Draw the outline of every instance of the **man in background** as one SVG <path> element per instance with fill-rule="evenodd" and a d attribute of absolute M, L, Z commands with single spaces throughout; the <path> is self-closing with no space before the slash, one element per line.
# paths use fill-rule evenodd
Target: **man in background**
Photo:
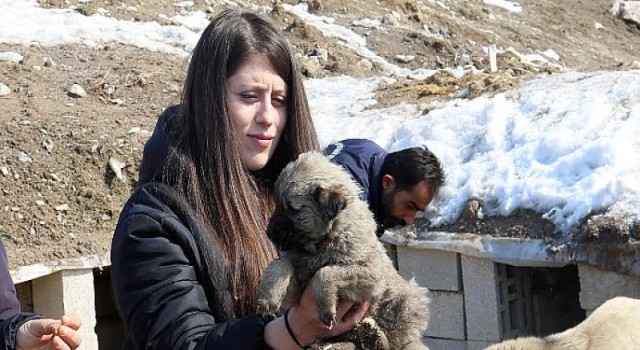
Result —
<path fill-rule="evenodd" d="M 439 160 L 426 146 L 420 147 L 415 147 L 388 153 L 373 141 L 362 139 L 347 139 L 329 145 L 324 152 L 333 162 L 342 165 L 362 187 L 361 198 L 369 203 L 369 208 L 373 213 L 378 226 L 377 235 L 381 236 L 386 229 L 396 226 L 410 225 L 414 223 L 418 211 L 424 211 L 436 196 L 444 181 L 445 175 Z"/>

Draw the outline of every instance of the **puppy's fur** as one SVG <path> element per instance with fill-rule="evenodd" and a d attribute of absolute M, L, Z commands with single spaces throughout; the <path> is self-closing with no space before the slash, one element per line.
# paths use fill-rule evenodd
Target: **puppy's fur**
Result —
<path fill-rule="evenodd" d="M 335 322 L 337 300 L 344 298 L 358 302 L 372 300 L 366 321 L 360 323 L 370 328 L 373 323 L 379 332 L 375 346 L 359 344 L 360 348 L 393 349 L 428 349 L 420 342 L 429 319 L 427 290 L 412 282 L 408 283 L 397 273 L 376 235 L 376 224 L 367 204 L 359 198 L 359 187 L 342 167 L 331 163 L 323 154 L 312 152 L 303 154 L 283 170 L 275 185 L 276 209 L 268 225 L 268 234 L 282 255 L 267 268 L 258 292 L 258 312 L 278 314 L 297 302 L 304 287 L 311 282 L 321 321 L 330 326 Z M 343 340 L 358 342 L 356 329 L 345 336 Z"/>
<path fill-rule="evenodd" d="M 635 350 L 640 349 L 640 309 L 640 300 L 623 297 L 616 297 L 606 302 L 594 311 L 586 320 L 574 327 L 563 332 L 551 335 L 544 338 L 528 337 L 509 340 L 490 346 L 485 350 L 614 350 Z"/>

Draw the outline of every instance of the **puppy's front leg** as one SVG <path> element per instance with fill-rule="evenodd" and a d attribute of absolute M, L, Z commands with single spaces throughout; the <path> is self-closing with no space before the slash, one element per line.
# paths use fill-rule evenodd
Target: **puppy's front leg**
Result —
<path fill-rule="evenodd" d="M 282 314 L 281 308 L 283 301 L 289 292 L 290 299 L 292 294 L 299 293 L 297 282 L 293 276 L 294 269 L 288 260 L 279 258 L 272 262 L 266 269 L 259 286 L 256 300 L 257 308 L 257 312 L 262 315 L 271 314 Z"/>
<path fill-rule="evenodd" d="M 321 321 L 331 329 L 336 319 L 337 309 L 337 287 L 335 281 L 338 267 L 334 266 L 325 266 L 316 272 L 311 281 L 315 300 L 317 305 L 319 316 Z"/>
<path fill-rule="evenodd" d="M 368 269 L 357 266 L 325 266 L 318 271 L 312 279 L 314 296 L 317 304 L 321 321 L 327 326 L 332 327 L 332 322 L 335 322 L 337 302 L 339 297 L 343 297 L 358 302 L 366 300 L 374 296 L 379 293 L 379 287 L 383 284 L 382 280 Z"/>

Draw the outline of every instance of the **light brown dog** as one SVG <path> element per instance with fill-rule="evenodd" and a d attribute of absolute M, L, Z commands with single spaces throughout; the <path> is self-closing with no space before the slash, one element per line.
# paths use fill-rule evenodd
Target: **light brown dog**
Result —
<path fill-rule="evenodd" d="M 544 338 L 532 337 L 527 337 L 509 340 L 490 346 L 484 350 L 636 350 L 640 349 L 640 300 L 623 297 L 617 297 L 607 301 L 593 312 L 586 320 L 574 327 L 563 332 L 551 335 Z"/>
<path fill-rule="evenodd" d="M 427 349 L 420 340 L 429 320 L 427 289 L 405 281 L 394 268 L 382 244 L 375 235 L 376 224 L 366 202 L 359 199 L 360 189 L 343 168 L 330 162 L 323 154 L 313 152 L 303 154 L 283 170 L 275 185 L 276 209 L 268 225 L 268 234 L 281 253 L 280 258 L 274 261 L 266 270 L 257 296 L 258 312 L 278 314 L 297 302 L 304 287 L 311 282 L 321 321 L 330 326 L 335 322 L 337 301 L 344 298 L 359 302 L 371 300 L 371 305 L 366 320 L 360 324 L 367 329 L 375 328 L 380 331 L 375 346 L 363 344 L 357 329 L 345 335 L 343 340 L 354 342 L 361 349 Z"/>

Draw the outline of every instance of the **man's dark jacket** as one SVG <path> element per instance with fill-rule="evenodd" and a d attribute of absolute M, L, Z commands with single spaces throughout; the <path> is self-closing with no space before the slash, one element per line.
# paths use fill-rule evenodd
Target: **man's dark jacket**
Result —
<path fill-rule="evenodd" d="M 5 247 L 0 239 L 0 350 L 12 350 L 16 348 L 15 340 L 16 332 L 19 326 L 28 320 L 33 319 L 40 318 L 40 316 L 32 313 L 20 313 L 20 305 L 16 295 L 16 291 L 8 267 L 8 261 Z"/>
<path fill-rule="evenodd" d="M 360 198 L 368 202 L 369 208 L 374 214 L 378 227 L 378 234 L 381 234 L 382 210 L 382 167 L 387 154 L 385 150 L 372 141 L 364 139 L 347 139 L 330 144 L 325 148 L 324 153 L 335 163 L 341 165 L 351 173 L 353 179 L 357 181 L 362 188 Z"/>
<path fill-rule="evenodd" d="M 116 307 L 124 322 L 126 337 L 123 349 L 268 349 L 263 340 L 263 333 L 267 320 L 257 315 L 236 319 L 233 313 L 232 296 L 227 287 L 220 251 L 208 237 L 201 221 L 182 197 L 169 187 L 158 182 L 151 181 L 143 184 L 132 195 L 122 210 L 112 243 L 111 262 L 111 281 Z M 164 167 L 164 156 L 172 144 L 172 133 L 167 125 L 177 109 L 166 110 L 159 120 L 152 136 L 145 147 L 141 168 L 146 172 L 155 167 Z M 140 178 L 150 178 L 141 174 Z"/>

